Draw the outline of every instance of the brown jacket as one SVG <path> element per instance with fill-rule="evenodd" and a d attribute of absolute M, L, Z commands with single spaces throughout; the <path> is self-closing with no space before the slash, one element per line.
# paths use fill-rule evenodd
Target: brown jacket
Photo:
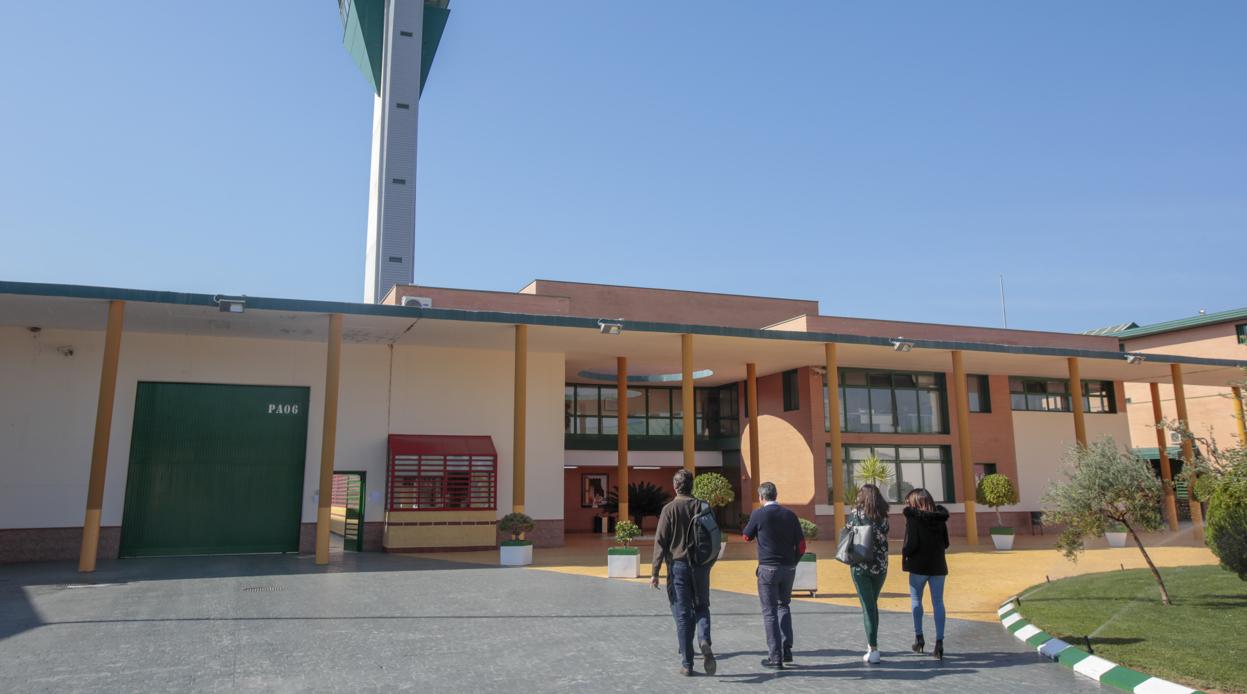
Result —
<path fill-rule="evenodd" d="M 689 532 L 693 518 L 702 502 L 690 496 L 678 495 L 664 506 L 659 517 L 653 554 L 652 577 L 658 577 L 664 560 L 669 562 L 687 559 L 687 549 L 690 542 Z"/>

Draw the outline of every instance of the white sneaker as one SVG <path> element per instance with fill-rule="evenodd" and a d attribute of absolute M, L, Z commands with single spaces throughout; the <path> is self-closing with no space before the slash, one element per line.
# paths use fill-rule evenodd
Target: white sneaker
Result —
<path fill-rule="evenodd" d="M 863 662 L 867 664 L 878 664 L 881 658 L 879 650 L 871 650 L 864 654 L 862 658 Z"/>

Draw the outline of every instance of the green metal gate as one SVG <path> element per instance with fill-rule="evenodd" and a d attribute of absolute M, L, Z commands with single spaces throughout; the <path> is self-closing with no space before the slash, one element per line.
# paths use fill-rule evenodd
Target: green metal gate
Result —
<path fill-rule="evenodd" d="M 330 526 L 336 525 L 336 514 L 342 509 L 343 518 L 342 523 L 343 549 L 350 551 L 363 551 L 364 495 L 366 472 L 335 472 L 333 478 L 333 494 L 331 507 L 335 523 Z"/>
<path fill-rule="evenodd" d="M 298 552 L 305 463 L 309 390 L 304 387 L 257 386 L 140 382 L 136 399 L 120 548 L 122 557 L 287 552 Z"/>

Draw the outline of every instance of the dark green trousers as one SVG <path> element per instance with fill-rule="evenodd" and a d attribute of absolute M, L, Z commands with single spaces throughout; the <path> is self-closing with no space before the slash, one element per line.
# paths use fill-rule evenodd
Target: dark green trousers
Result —
<path fill-rule="evenodd" d="M 877 640 L 879 619 L 878 604 L 878 599 L 882 591 L 886 578 L 886 573 L 876 575 L 865 572 L 852 571 L 852 579 L 856 589 L 862 609 L 864 625 L 869 646 L 877 648 Z"/>

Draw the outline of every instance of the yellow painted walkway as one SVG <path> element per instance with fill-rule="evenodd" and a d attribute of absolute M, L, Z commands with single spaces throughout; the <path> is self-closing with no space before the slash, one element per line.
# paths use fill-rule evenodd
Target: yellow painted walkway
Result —
<path fill-rule="evenodd" d="M 948 555 L 950 572 L 944 593 L 949 617 L 990 622 L 997 620 L 996 609 L 1004 600 L 1038 582 L 1081 574 L 1146 567 L 1140 552 L 1132 544 L 1124 548 L 1108 548 L 1105 540 L 1093 540 L 1077 563 L 1070 562 L 1055 549 L 1055 536 L 1018 535 L 1014 551 L 996 552 L 989 537 L 977 549 L 955 542 Z M 613 544 L 606 538 L 593 535 L 569 535 L 564 547 L 535 549 L 532 569 L 606 578 L 606 549 Z M 800 600 L 851 606 L 858 605 L 847 567 L 833 560 L 834 546 L 831 542 L 813 542 L 811 548 L 818 556 L 819 590 L 814 598 L 795 597 Z M 725 558 L 717 563 L 712 573 L 712 589 L 756 595 L 754 546 L 731 538 Z M 1155 563 L 1162 567 L 1217 564 L 1215 556 L 1187 532 L 1178 534 L 1155 534 L 1143 539 Z M 899 542 L 894 540 L 889 574 L 879 606 L 881 610 L 909 611 L 907 576 L 900 568 Z M 499 556 L 495 551 L 439 553 L 419 556 L 454 561 L 497 565 Z M 639 542 L 642 576 L 648 576 L 652 542 Z"/>

